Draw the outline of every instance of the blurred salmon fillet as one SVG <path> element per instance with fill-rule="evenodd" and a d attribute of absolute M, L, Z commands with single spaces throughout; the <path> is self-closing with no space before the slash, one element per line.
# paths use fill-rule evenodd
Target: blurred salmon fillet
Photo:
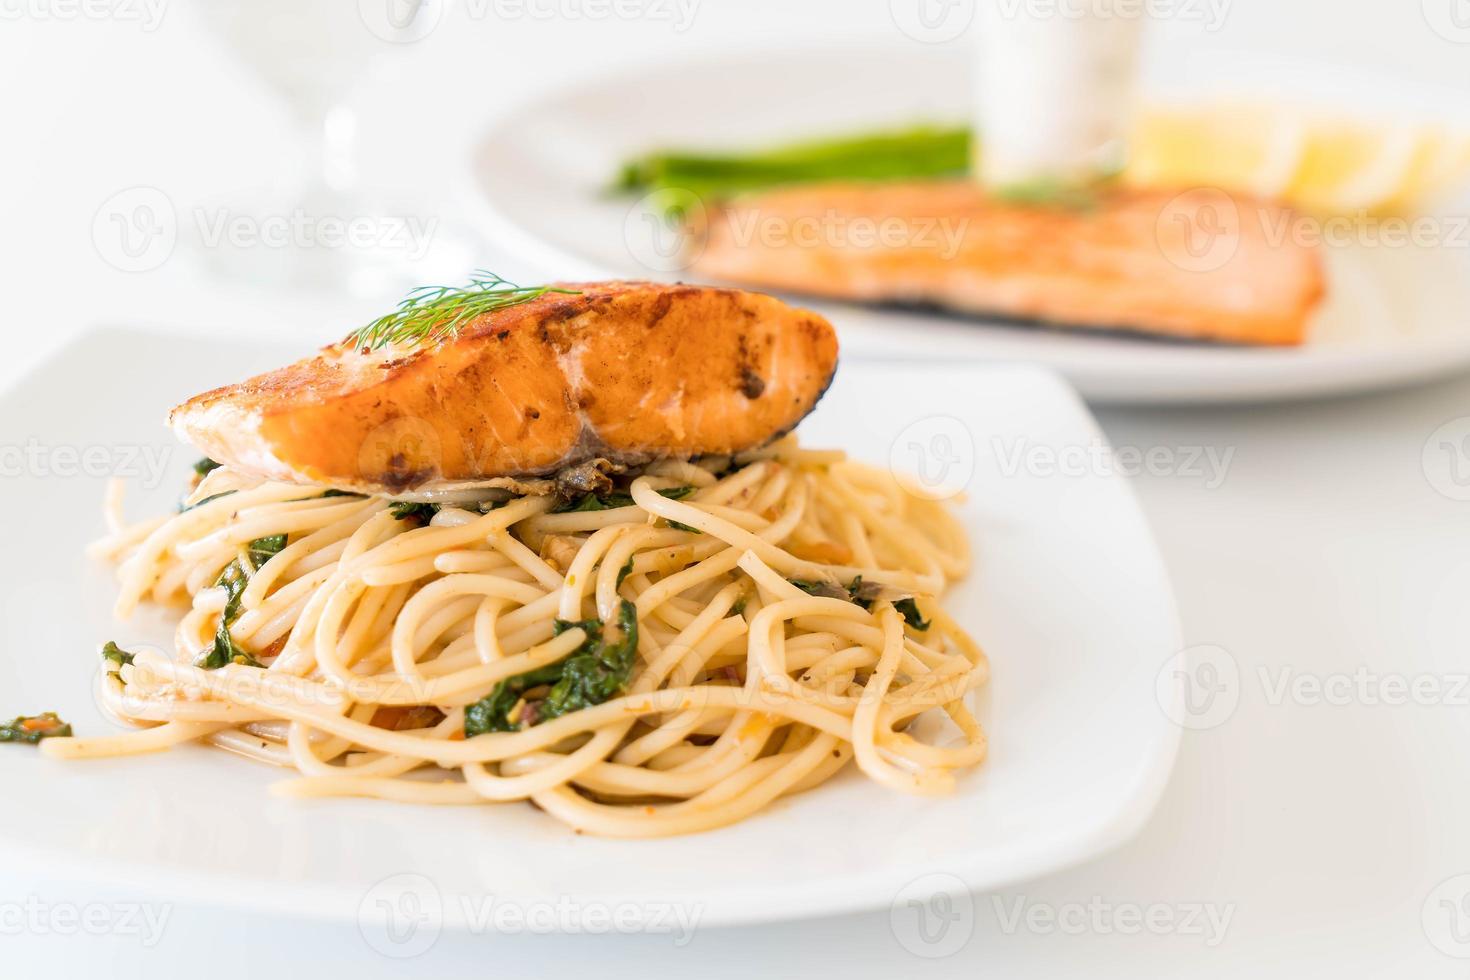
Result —
<path fill-rule="evenodd" d="M 704 277 L 784 291 L 855 301 L 934 305 L 957 312 L 1242 344 L 1295 345 L 1305 341 L 1311 314 L 1325 292 L 1319 250 L 1290 241 L 1290 211 L 1275 205 L 1204 188 L 1180 193 L 1133 190 L 1110 191 L 1082 208 L 1014 204 L 989 199 L 970 181 L 920 183 L 812 184 L 739 197 L 706 220 L 693 250 L 695 272 Z"/>
<path fill-rule="evenodd" d="M 767 296 L 735 289 L 631 282 L 566 284 L 575 294 L 554 293 L 470 319 L 454 337 L 415 346 L 365 350 L 345 340 L 284 368 L 196 396 L 171 411 L 170 422 L 178 434 L 213 459 L 249 476 L 388 495 L 515 477 L 548 476 L 596 459 L 634 466 L 655 458 L 729 454 L 757 447 L 789 431 L 813 408 L 834 377 L 837 339 L 825 319 Z"/>

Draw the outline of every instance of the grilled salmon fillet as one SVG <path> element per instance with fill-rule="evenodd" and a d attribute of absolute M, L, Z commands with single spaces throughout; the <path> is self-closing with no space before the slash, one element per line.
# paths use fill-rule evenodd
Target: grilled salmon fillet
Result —
<path fill-rule="evenodd" d="M 706 278 L 851 301 L 935 305 L 959 312 L 1244 344 L 1293 345 L 1304 342 L 1311 314 L 1325 292 L 1319 251 L 1291 241 L 1289 210 L 1207 188 L 1177 193 L 1123 189 L 1109 191 L 1082 208 L 996 202 L 969 180 L 921 183 L 809 184 L 740 197 L 706 218 L 692 239 L 693 271 Z"/>
<path fill-rule="evenodd" d="M 757 447 L 792 429 L 814 407 L 835 374 L 836 334 L 823 318 L 764 295 L 733 289 L 631 282 L 564 284 L 576 294 L 552 293 L 469 320 L 455 335 L 414 347 L 355 349 L 350 337 L 290 366 L 196 396 L 171 411 L 170 423 L 181 437 L 221 464 L 263 478 L 373 493 L 394 494 L 510 477 L 543 476 L 598 458 L 632 466 L 656 458 L 732 453 Z"/>

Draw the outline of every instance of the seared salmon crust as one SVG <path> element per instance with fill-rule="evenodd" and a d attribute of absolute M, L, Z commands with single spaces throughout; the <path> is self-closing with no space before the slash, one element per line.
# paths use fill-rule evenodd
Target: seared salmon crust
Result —
<path fill-rule="evenodd" d="M 563 284 L 575 294 L 553 293 L 472 319 L 453 336 L 414 347 L 355 349 L 349 338 L 295 364 L 196 396 L 172 410 L 169 421 L 179 435 L 216 461 L 261 478 L 374 493 L 394 493 L 508 477 L 544 476 L 598 457 L 633 466 L 656 458 L 730 454 L 760 446 L 792 429 L 814 407 L 834 376 L 837 358 L 836 334 L 824 318 L 765 295 L 735 289 L 637 282 Z"/>
<path fill-rule="evenodd" d="M 693 269 L 703 277 L 760 288 L 860 302 L 934 305 L 960 313 L 1035 321 L 1081 328 L 1124 329 L 1157 336 L 1255 345 L 1298 345 L 1306 340 L 1313 314 L 1325 292 L 1321 249 L 1277 231 L 1292 227 L 1293 213 L 1283 207 L 1206 188 L 1178 192 L 1115 189 L 1082 207 L 1037 206 L 992 199 L 971 181 L 929 181 L 917 183 L 807 184 L 741 195 L 694 230 Z"/>

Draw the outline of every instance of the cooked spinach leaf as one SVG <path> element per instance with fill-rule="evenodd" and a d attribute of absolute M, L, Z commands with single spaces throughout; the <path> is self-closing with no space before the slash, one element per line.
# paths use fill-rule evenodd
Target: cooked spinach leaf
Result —
<path fill-rule="evenodd" d="M 430 522 L 440 509 L 440 505 L 431 503 L 423 503 L 400 501 L 391 503 L 389 509 L 393 517 L 398 520 L 414 519 L 426 525 Z"/>
<path fill-rule="evenodd" d="M 848 587 L 850 600 L 866 609 L 871 609 L 872 603 L 881 595 L 883 587 L 877 583 L 865 583 L 860 575 L 855 577 Z"/>
<path fill-rule="evenodd" d="M 923 618 L 916 601 L 913 597 L 898 600 L 894 603 L 895 609 L 902 614 L 907 624 L 917 630 L 923 632 L 931 628 L 931 622 Z"/>
<path fill-rule="evenodd" d="M 620 605 L 617 627 L 618 639 L 610 644 L 602 631 L 589 631 L 588 638 L 576 652 L 564 661 L 563 674 L 538 711 L 538 720 L 556 717 L 604 702 L 620 693 L 626 688 L 636 656 L 637 642 L 636 606 L 624 599 Z M 580 624 L 585 628 L 598 621 Z"/>
<path fill-rule="evenodd" d="M 194 666 L 208 670 L 215 670 L 232 663 L 246 666 L 263 667 L 261 663 L 250 654 L 236 646 L 228 630 L 239 615 L 241 598 L 249 580 L 249 574 L 241 565 L 242 561 L 250 561 L 250 573 L 256 571 L 271 557 L 283 550 L 287 541 L 287 534 L 278 534 L 255 539 L 248 544 L 245 558 L 233 561 L 225 567 L 214 585 L 225 587 L 227 597 L 213 643 L 196 657 Z"/>
<path fill-rule="evenodd" d="M 214 470 L 220 468 L 222 464 L 206 457 L 200 459 L 192 465 L 193 472 L 201 478 L 207 475 Z"/>
<path fill-rule="evenodd" d="M 578 622 L 554 621 L 554 634 L 559 635 L 569 629 L 582 628 L 586 634 L 585 642 L 560 661 L 502 681 L 484 698 L 468 707 L 465 713 L 465 736 L 472 737 L 489 732 L 506 732 L 518 730 L 522 719 L 512 722 L 508 716 L 525 692 L 544 685 L 552 685 L 546 697 L 535 704 L 532 724 L 605 702 L 626 689 L 636 657 L 638 631 L 635 605 L 625 599 L 620 603 L 616 637 L 610 641 L 600 620 L 592 619 Z"/>
<path fill-rule="evenodd" d="M 693 486 L 684 486 L 682 487 L 668 488 L 658 491 L 661 495 L 671 499 L 680 500 L 692 495 L 698 489 Z M 704 533 L 696 528 L 673 520 L 667 520 L 669 528 L 697 534 Z"/>
<path fill-rule="evenodd" d="M 848 592 L 835 582 L 823 580 L 794 580 L 789 580 L 791 584 L 812 596 L 841 599 L 851 601 L 852 597 Z"/>
<path fill-rule="evenodd" d="M 20 716 L 6 723 L 0 723 L 0 742 L 17 742 L 29 744 L 35 744 L 45 738 L 54 737 L 70 737 L 73 733 L 70 724 L 62 720 L 53 712 L 47 712 L 36 716 Z"/>
<path fill-rule="evenodd" d="M 789 580 L 791 584 L 813 596 L 842 599 L 850 601 L 869 610 L 874 602 L 882 596 L 883 586 L 878 583 L 865 582 L 859 574 L 845 590 L 837 582 L 808 580 Z M 920 631 L 927 631 L 932 624 L 923 617 L 913 596 L 894 600 L 893 605 L 904 618 L 907 624 Z"/>
<path fill-rule="evenodd" d="M 257 569 L 272 557 L 284 549 L 287 541 L 287 534 L 281 533 L 256 539 L 250 542 L 247 548 L 247 553 L 251 560 L 253 568 Z"/>
<path fill-rule="evenodd" d="M 231 495 L 237 491 L 229 490 L 217 494 L 211 495 L 200 500 L 193 504 L 186 505 L 181 502 L 179 506 L 179 513 L 187 512 L 202 506 L 216 500 Z"/>
<path fill-rule="evenodd" d="M 586 493 L 553 508 L 550 513 L 590 512 L 634 506 L 631 495 L 621 492 L 613 492 L 602 495 Z"/>
<path fill-rule="evenodd" d="M 584 512 L 592 512 L 634 506 L 634 500 L 629 493 L 622 491 L 613 491 L 602 495 L 591 493 L 583 494 L 552 509 L 551 513 Z M 669 499 L 683 499 L 693 494 L 697 488 L 693 486 L 682 486 L 661 489 L 656 492 Z"/>
<path fill-rule="evenodd" d="M 113 641 L 108 641 L 101 650 L 101 655 L 104 660 L 112 663 L 115 667 L 108 672 L 109 676 L 116 677 L 121 681 L 121 668 L 126 665 L 131 665 L 134 661 L 135 655 L 122 649 Z"/>

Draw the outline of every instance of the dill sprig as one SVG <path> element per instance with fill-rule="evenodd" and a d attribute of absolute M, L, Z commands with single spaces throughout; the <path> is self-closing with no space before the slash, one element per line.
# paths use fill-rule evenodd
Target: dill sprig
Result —
<path fill-rule="evenodd" d="M 476 317 L 527 302 L 549 293 L 576 294 L 580 291 L 547 286 L 521 287 L 485 270 L 477 270 L 465 286 L 424 286 L 412 290 L 394 310 L 352 333 L 348 339 L 355 348 L 373 350 L 392 345 L 416 345 L 455 337 L 463 325 Z"/>

